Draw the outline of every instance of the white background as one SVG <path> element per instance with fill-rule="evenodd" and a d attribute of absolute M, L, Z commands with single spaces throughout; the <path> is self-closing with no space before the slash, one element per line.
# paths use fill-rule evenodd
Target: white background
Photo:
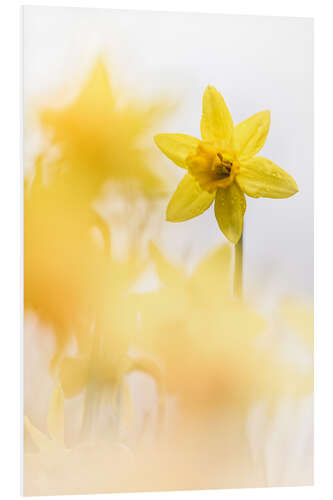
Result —
<path fill-rule="evenodd" d="M 316 407 L 315 488 L 294 488 L 263 490 L 247 490 L 247 498 L 280 498 L 282 494 L 287 498 L 330 498 L 332 494 L 331 454 L 333 449 L 332 434 L 332 423 L 331 358 L 333 349 L 331 316 L 332 274 L 331 258 L 333 254 L 330 216 L 332 212 L 331 203 L 332 170 L 331 159 L 332 130 L 330 126 L 332 109 L 331 95 L 333 86 L 331 63 L 331 48 L 333 44 L 331 33 L 331 13 L 323 8 L 323 2 L 316 8 L 303 2 L 281 1 L 274 7 L 258 1 L 246 2 L 233 1 L 232 6 L 224 2 L 183 2 L 156 2 L 123 2 L 96 2 L 72 4 L 84 6 L 126 8 L 151 8 L 162 10 L 190 10 L 230 13 L 299 16 L 315 16 L 316 58 L 316 73 L 315 170 L 316 235 L 315 248 L 316 330 L 317 362 Z M 15 1 L 2 15 L 3 25 L 1 30 L 2 64 L 2 114 L 2 173 L 1 218 L 3 235 L 1 248 L 2 308 L 1 393 L 1 417 L 4 421 L 1 426 L 2 448 L 1 459 L 2 493 L 5 498 L 17 498 L 19 489 L 20 416 L 21 412 L 19 393 L 20 367 L 20 307 L 19 303 L 20 289 L 20 195 L 19 188 L 20 172 L 18 167 L 20 160 L 18 131 L 20 111 L 20 74 L 18 62 L 19 46 L 19 11 Z M 245 491 L 235 491 L 149 494 L 151 498 L 179 498 L 207 496 L 211 498 L 244 498 Z M 144 498 L 144 494 L 139 495 L 128 498 Z"/>

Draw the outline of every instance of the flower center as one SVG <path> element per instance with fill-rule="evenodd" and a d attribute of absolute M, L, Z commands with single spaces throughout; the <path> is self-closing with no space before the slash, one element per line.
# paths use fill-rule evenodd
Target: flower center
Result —
<path fill-rule="evenodd" d="M 201 142 L 194 154 L 188 156 L 186 160 L 189 172 L 197 181 L 202 188 L 207 191 L 213 193 L 218 188 L 227 188 L 234 180 L 235 176 L 239 171 L 238 161 L 234 154 L 226 151 L 217 150 L 212 143 Z"/>
<path fill-rule="evenodd" d="M 215 164 L 213 168 L 219 178 L 224 179 L 229 177 L 231 173 L 233 164 L 232 160 L 227 159 L 223 158 L 223 156 L 221 152 L 217 153 L 217 156 L 220 161 L 220 162 Z"/>

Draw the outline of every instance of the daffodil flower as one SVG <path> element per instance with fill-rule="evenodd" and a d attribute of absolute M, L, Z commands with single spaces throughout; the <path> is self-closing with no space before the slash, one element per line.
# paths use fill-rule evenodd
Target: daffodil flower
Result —
<path fill-rule="evenodd" d="M 234 127 L 232 117 L 222 96 L 213 86 L 207 86 L 203 98 L 203 111 L 201 121 L 201 140 L 185 134 L 157 134 L 154 139 L 160 150 L 178 166 L 188 171 L 178 186 L 168 205 L 166 216 L 167 220 L 173 222 L 181 222 L 202 214 L 215 201 L 215 215 L 221 231 L 234 245 L 239 241 L 243 230 L 243 218 L 246 208 L 245 194 L 251 197 L 287 198 L 295 194 L 298 190 L 297 184 L 290 175 L 270 160 L 257 155 L 265 143 L 270 124 L 270 111 L 261 111 Z"/>
<path fill-rule="evenodd" d="M 152 171 L 149 159 L 150 154 L 144 146 L 138 147 L 138 143 L 154 122 L 164 117 L 170 109 L 170 103 L 160 99 L 145 106 L 136 100 L 129 100 L 123 91 L 115 92 L 111 85 L 111 81 L 106 62 L 102 58 L 98 58 L 74 100 L 65 107 L 61 107 L 55 102 L 52 107 L 38 110 L 42 128 L 51 138 L 52 144 L 59 149 L 61 156 L 52 166 L 56 173 L 56 181 L 70 188 L 70 193 L 79 200 L 90 203 L 97 197 L 106 181 L 114 180 L 137 186 L 147 199 L 153 199 L 165 193 L 164 172 Z M 119 106 L 119 101 L 126 102 L 125 106 Z"/>
<path fill-rule="evenodd" d="M 96 435 L 94 440 L 90 439 L 81 440 L 70 446 L 65 446 L 65 427 L 64 394 L 60 384 L 52 391 L 47 419 L 47 433 L 40 431 L 25 415 L 24 422 L 25 431 L 38 451 L 25 451 L 24 458 L 24 468 L 25 472 L 24 491 L 25 496 L 50 494 L 64 494 L 63 487 L 70 481 L 75 491 L 83 491 L 82 484 L 82 475 L 74 473 L 76 466 L 83 467 L 88 462 L 91 468 L 98 457 L 102 461 L 97 464 L 112 462 L 114 468 L 116 463 L 122 469 L 126 466 L 129 471 L 134 457 L 130 449 L 122 441 L 107 441 L 105 432 L 102 439 Z M 87 474 L 88 480 L 92 477 Z"/>
<path fill-rule="evenodd" d="M 127 355 L 120 356 L 116 359 L 111 360 L 113 354 L 112 344 L 108 345 L 104 343 L 103 353 L 93 355 L 89 358 L 81 358 L 65 357 L 60 365 L 59 376 L 61 384 L 65 397 L 70 398 L 86 390 L 85 403 L 85 409 L 82 428 L 83 434 L 88 433 L 91 423 L 91 419 L 95 417 L 94 413 L 98 408 L 102 398 L 106 404 L 110 403 L 117 420 L 120 414 L 119 399 L 122 394 L 128 424 L 132 419 L 132 405 L 129 390 L 124 376 L 136 371 L 144 373 L 154 379 L 158 394 L 157 404 L 158 408 L 158 434 L 162 431 L 165 414 L 165 391 L 164 376 L 158 363 L 148 356 L 140 356 L 133 358 Z"/>
<path fill-rule="evenodd" d="M 179 402 L 181 409 L 189 408 L 193 414 L 223 407 L 224 411 L 246 412 L 260 401 L 272 412 L 283 397 L 300 398 L 311 393 L 313 385 L 312 372 L 281 357 L 279 331 L 271 337 L 267 320 L 247 302 L 235 300 L 231 291 L 232 259 L 231 245 L 224 244 L 204 255 L 189 274 L 182 266 L 169 260 L 155 244 L 150 244 L 150 256 L 160 283 L 159 290 L 140 295 L 140 319 L 134 344 L 160 361 L 165 370 L 167 391 L 180 397 Z M 293 305 L 291 310 L 284 308 L 284 315 L 291 329 L 305 330 L 305 321 L 311 322 L 311 316 Z"/>

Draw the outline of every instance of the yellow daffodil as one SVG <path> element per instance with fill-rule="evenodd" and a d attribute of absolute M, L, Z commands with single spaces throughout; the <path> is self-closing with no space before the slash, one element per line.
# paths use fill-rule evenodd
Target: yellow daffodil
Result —
<path fill-rule="evenodd" d="M 123 477 L 130 472 L 133 461 L 133 454 L 123 442 L 111 440 L 105 431 L 102 436 L 95 436 L 94 440 L 78 441 L 71 436 L 69 438 L 69 445 L 65 444 L 65 403 L 62 389 L 59 384 L 52 392 L 47 419 L 47 433 L 43 432 L 30 421 L 29 417 L 25 416 L 24 420 L 25 436 L 24 471 L 24 494 L 28 496 L 58 494 L 82 493 L 89 491 L 94 492 L 98 491 L 97 486 L 108 477 L 109 465 L 112 462 L 112 471 L 117 467 L 117 473 Z M 75 421 L 71 422 L 75 413 L 66 413 L 66 423 L 75 425 Z M 97 474 L 100 469 L 105 464 L 103 471 Z M 36 451 L 30 450 L 32 443 Z M 83 477 L 88 482 L 83 485 Z M 93 467 L 98 464 L 93 472 Z"/>
<path fill-rule="evenodd" d="M 201 259 L 189 276 L 182 267 L 171 262 L 152 244 L 151 255 L 162 287 L 157 291 L 142 295 L 140 304 L 141 322 L 136 341 L 137 345 L 160 361 L 164 367 L 168 391 L 178 394 L 181 398 L 181 404 L 195 412 L 199 412 L 220 407 L 244 407 L 259 393 L 264 381 L 263 367 L 266 362 L 254 347 L 255 339 L 265 331 L 266 325 L 264 319 L 243 302 L 235 301 L 231 293 L 231 246 L 226 244 L 209 253 Z"/>
<path fill-rule="evenodd" d="M 45 168 L 41 158 L 36 161 L 35 175 L 31 183 L 25 182 L 24 192 L 24 309 L 35 311 L 41 321 L 52 326 L 56 344 L 56 351 L 51 364 L 53 369 L 71 340 L 75 337 L 79 355 L 85 355 L 89 352 L 92 337 L 91 326 L 96 319 L 97 310 L 103 310 L 108 312 L 104 321 L 107 330 L 107 321 L 115 327 L 115 323 L 119 326 L 126 303 L 126 312 L 123 317 L 130 321 L 131 316 L 126 293 L 143 269 L 143 263 L 134 250 L 128 258 L 118 259 L 111 257 L 111 245 L 109 227 L 90 205 L 77 205 L 77 200 L 69 195 L 59 183 L 44 183 Z M 112 354 L 119 353 L 119 349 L 115 349 L 115 342 L 126 339 L 122 329 L 120 336 L 113 336 Z"/>
<path fill-rule="evenodd" d="M 66 106 L 61 107 L 56 103 L 51 107 L 40 110 L 39 115 L 43 130 L 51 136 L 52 144 L 60 149 L 60 158 L 55 165 L 58 171 L 56 180 L 69 188 L 72 196 L 91 201 L 98 196 L 104 183 L 109 180 L 115 180 L 136 186 L 147 198 L 155 198 L 165 192 L 165 184 L 163 180 L 163 172 L 153 172 L 151 165 L 151 151 L 139 143 L 153 124 L 164 116 L 169 106 L 164 102 L 141 103 L 137 100 L 129 99 L 122 90 L 114 91 L 105 61 L 99 57 L 75 99 Z"/>
<path fill-rule="evenodd" d="M 95 323 L 90 340 L 77 356 L 65 356 L 59 364 L 59 377 L 65 397 L 71 398 L 82 392 L 85 392 L 85 408 L 82 430 L 89 433 L 92 420 L 100 410 L 103 402 L 114 408 L 116 415 L 119 410 L 118 401 L 120 397 L 125 400 L 130 400 L 125 380 L 126 376 L 132 372 L 137 371 L 143 372 L 153 378 L 156 384 L 158 395 L 159 422 L 162 424 L 164 417 L 164 380 L 159 364 L 150 357 L 143 355 L 133 356 L 130 351 L 137 323 L 137 308 L 134 297 L 127 291 L 137 272 L 137 267 L 131 261 L 115 262 L 111 260 L 103 269 L 104 279 L 98 297 L 98 304 Z"/>
<path fill-rule="evenodd" d="M 126 425 L 133 424 L 133 408 L 130 391 L 125 377 L 131 373 L 136 372 L 144 373 L 153 379 L 156 385 L 157 393 L 158 427 L 157 431 L 160 432 L 165 419 L 165 385 L 162 371 L 159 365 L 153 358 L 144 355 L 134 358 L 125 353 L 113 354 L 117 347 L 117 340 L 112 344 L 112 338 L 101 344 L 101 348 L 92 353 L 90 357 L 83 358 L 65 357 L 60 365 L 59 376 L 65 397 L 70 398 L 85 391 L 83 420 L 82 421 L 82 435 L 89 435 L 93 421 L 109 405 L 117 419 L 122 412 L 121 405 L 125 406 Z"/>
<path fill-rule="evenodd" d="M 256 114 L 234 127 L 232 117 L 222 96 L 213 86 L 208 86 L 204 92 L 201 125 L 201 140 L 185 134 L 157 134 L 154 139 L 160 150 L 178 166 L 187 170 L 169 203 L 166 216 L 168 221 L 181 222 L 200 215 L 215 201 L 215 215 L 221 230 L 230 241 L 236 244 L 241 236 L 243 228 L 243 218 L 246 208 L 245 194 L 251 197 L 287 198 L 295 194 L 298 190 L 296 183 L 290 175 L 270 160 L 257 155 L 265 143 L 270 124 L 270 111 L 264 111 Z"/>
<path fill-rule="evenodd" d="M 151 255 L 161 286 L 157 291 L 142 295 L 140 307 L 141 319 L 136 340 L 137 345 L 160 361 L 165 369 L 167 391 L 179 395 L 181 407 L 195 414 L 215 410 L 247 412 L 251 405 L 260 402 L 274 403 L 284 396 L 299 397 L 311 392 L 311 381 L 307 373 L 303 373 L 298 367 L 279 359 L 276 346 L 269 343 L 268 324 L 265 318 L 246 302 L 235 300 L 231 290 L 232 253 L 230 244 L 224 244 L 203 257 L 189 275 L 181 266 L 170 261 L 155 245 L 151 245 Z"/>
<path fill-rule="evenodd" d="M 92 236 L 92 229 L 96 225 L 91 207 L 77 209 L 75 198 L 65 197 L 59 186 L 47 185 L 43 179 L 43 168 L 41 162 L 37 159 L 35 176 L 31 184 L 25 183 L 24 194 L 24 309 L 35 311 L 44 323 L 52 325 L 56 342 L 55 362 L 65 348 L 74 332 L 80 350 L 87 337 L 97 304 L 98 290 L 100 289 L 106 257 L 104 250 L 96 244 Z"/>
<path fill-rule="evenodd" d="M 281 316 L 290 328 L 305 344 L 312 352 L 314 341 L 314 311 L 310 306 L 294 299 L 289 298 L 284 300 L 281 304 L 280 311 Z"/>

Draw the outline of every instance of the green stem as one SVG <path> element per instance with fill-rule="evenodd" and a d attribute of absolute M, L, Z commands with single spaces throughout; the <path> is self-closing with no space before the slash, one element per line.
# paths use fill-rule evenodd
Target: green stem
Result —
<path fill-rule="evenodd" d="M 234 296 L 241 300 L 243 296 L 243 233 L 238 242 L 235 246 L 235 250 L 234 271 Z"/>

